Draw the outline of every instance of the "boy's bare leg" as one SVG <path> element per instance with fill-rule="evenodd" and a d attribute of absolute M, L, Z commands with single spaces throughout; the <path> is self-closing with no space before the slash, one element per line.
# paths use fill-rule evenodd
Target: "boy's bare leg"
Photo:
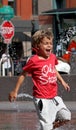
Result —
<path fill-rule="evenodd" d="M 59 127 L 62 126 L 68 122 L 70 121 L 68 120 L 60 120 L 62 121 L 59 120 L 57 121 L 55 121 L 53 125 L 53 127 L 54 129 Z"/>

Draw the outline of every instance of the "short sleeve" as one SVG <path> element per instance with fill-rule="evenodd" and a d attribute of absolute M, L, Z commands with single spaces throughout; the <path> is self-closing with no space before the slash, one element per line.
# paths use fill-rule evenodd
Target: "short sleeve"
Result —
<path fill-rule="evenodd" d="M 25 71 L 31 74 L 33 70 L 33 65 L 34 67 L 33 63 L 34 64 L 32 60 L 31 61 L 31 57 L 27 62 L 25 66 L 23 67 L 23 71 Z"/>
<path fill-rule="evenodd" d="M 59 64 L 58 63 L 58 60 L 56 56 L 55 57 L 55 65 Z"/>

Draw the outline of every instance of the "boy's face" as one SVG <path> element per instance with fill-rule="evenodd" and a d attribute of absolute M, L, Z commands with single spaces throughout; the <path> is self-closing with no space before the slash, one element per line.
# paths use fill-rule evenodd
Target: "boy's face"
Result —
<path fill-rule="evenodd" d="M 49 57 L 51 52 L 52 52 L 53 48 L 53 38 L 47 39 L 49 38 L 45 37 L 43 39 L 38 46 L 37 50 L 38 48 L 38 55 L 44 58 L 48 58 Z"/>

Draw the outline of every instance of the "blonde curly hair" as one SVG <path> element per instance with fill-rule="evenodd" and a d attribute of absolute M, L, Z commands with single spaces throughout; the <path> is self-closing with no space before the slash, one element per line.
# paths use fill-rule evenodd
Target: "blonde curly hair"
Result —
<path fill-rule="evenodd" d="M 41 44 L 40 43 L 44 37 L 47 37 L 49 40 L 52 36 L 53 39 L 53 34 L 51 30 L 49 29 L 45 30 L 40 30 L 36 31 L 32 37 L 32 47 L 35 48 L 39 45 L 37 44 Z"/>

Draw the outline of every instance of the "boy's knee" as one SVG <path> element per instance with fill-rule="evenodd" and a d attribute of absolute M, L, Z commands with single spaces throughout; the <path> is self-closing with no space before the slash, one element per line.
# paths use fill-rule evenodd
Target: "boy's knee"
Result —
<path fill-rule="evenodd" d="M 66 117 L 65 115 L 65 120 L 71 120 L 71 113 L 72 112 L 68 111 Z"/>
<path fill-rule="evenodd" d="M 61 109 L 58 113 L 58 118 L 62 120 L 71 120 L 71 113 L 68 109 L 64 110 L 66 109 Z"/>

